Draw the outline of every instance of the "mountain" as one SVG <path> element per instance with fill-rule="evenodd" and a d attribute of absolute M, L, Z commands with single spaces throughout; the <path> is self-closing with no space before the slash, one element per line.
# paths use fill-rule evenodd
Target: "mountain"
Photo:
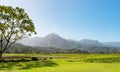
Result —
<path fill-rule="evenodd" d="M 78 41 L 72 40 L 68 39 L 70 40 L 65 39 L 54 33 L 52 33 L 50 34 L 45 37 L 41 38 L 37 37 L 33 38 L 22 39 L 22 40 L 18 42 L 21 43 L 25 45 L 31 46 L 44 47 L 60 48 L 65 49 L 70 49 L 77 48 L 75 49 L 85 50 L 90 52 L 94 52 L 101 53 L 99 52 L 110 53 L 116 53 L 120 52 L 120 48 L 118 48 L 114 45 L 115 46 L 108 45 L 104 43 L 102 43 L 96 40 L 85 39 Z"/>
<path fill-rule="evenodd" d="M 78 43 L 73 41 L 69 41 L 61 37 L 56 34 L 53 33 L 48 35 L 44 38 L 43 37 L 43 41 L 41 43 L 42 45 L 40 46 L 49 47 L 62 48 L 79 48 L 80 47 L 80 43 L 79 45 Z"/>
<path fill-rule="evenodd" d="M 84 50 L 86 50 L 90 52 L 97 53 L 120 53 L 120 49 L 119 49 L 115 47 L 108 46 L 103 43 L 100 42 L 96 40 L 84 39 L 82 40 L 79 41 L 79 42 L 82 46 Z"/>
<path fill-rule="evenodd" d="M 109 47 L 119 47 L 120 49 L 120 42 L 104 42 L 104 46 L 105 45 Z"/>
<path fill-rule="evenodd" d="M 80 40 L 79 43 L 82 44 L 83 47 L 104 47 L 105 45 L 96 40 L 84 39 L 82 40 Z"/>
<path fill-rule="evenodd" d="M 73 53 L 73 54 L 77 53 L 82 54 L 80 53 L 84 54 L 88 54 L 88 51 L 77 49 L 63 49 L 59 48 L 45 47 L 36 47 L 26 46 L 19 43 L 15 43 L 15 44 L 10 47 L 10 48 L 5 51 L 5 53 L 19 53 L 32 54 L 44 53 L 45 54 L 51 54 L 55 53 L 53 54 L 64 53 Z"/>
<path fill-rule="evenodd" d="M 32 38 L 24 39 L 18 42 L 24 44 L 25 45 L 34 46 L 47 47 L 61 48 L 79 48 L 81 45 L 79 43 L 72 41 L 67 40 L 57 35 L 57 34 L 52 33 L 43 38 L 37 38 L 39 37 Z"/>

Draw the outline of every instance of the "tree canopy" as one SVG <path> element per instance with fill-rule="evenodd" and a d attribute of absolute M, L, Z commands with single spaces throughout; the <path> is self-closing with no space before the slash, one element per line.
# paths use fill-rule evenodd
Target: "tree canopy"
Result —
<path fill-rule="evenodd" d="M 32 21 L 29 17 L 28 15 L 24 10 L 24 9 L 17 7 L 14 8 L 10 6 L 1 6 L 0 4 L 0 54 L 1 54 L 13 44 L 18 40 L 19 40 L 24 37 L 27 36 L 32 36 L 30 35 L 36 33 L 35 30 L 35 29 L 34 25 Z"/>

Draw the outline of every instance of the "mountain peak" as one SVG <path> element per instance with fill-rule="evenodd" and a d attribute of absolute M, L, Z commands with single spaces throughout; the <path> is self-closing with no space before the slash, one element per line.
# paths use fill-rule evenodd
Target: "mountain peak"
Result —
<path fill-rule="evenodd" d="M 54 33 L 50 33 L 52 34 L 48 34 L 45 38 L 62 38 L 60 36 Z"/>
<path fill-rule="evenodd" d="M 55 33 L 51 33 L 49 34 L 47 35 L 55 35 L 59 36 Z"/>

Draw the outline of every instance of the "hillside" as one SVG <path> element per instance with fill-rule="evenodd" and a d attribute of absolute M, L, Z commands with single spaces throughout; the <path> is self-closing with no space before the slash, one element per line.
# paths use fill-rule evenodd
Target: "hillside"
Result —
<path fill-rule="evenodd" d="M 112 46 L 98 41 L 96 40 L 85 39 L 78 41 L 65 39 L 56 34 L 52 33 L 48 35 L 47 36 L 42 38 L 38 37 L 24 39 L 18 42 L 19 43 L 21 43 L 25 45 L 35 47 L 35 46 L 40 47 L 46 47 L 59 48 L 66 49 L 70 49 L 77 48 L 75 49 L 85 50 L 89 52 L 93 52 L 98 53 L 102 52 L 105 53 L 119 53 L 120 51 L 120 47 L 118 46 L 112 45 Z"/>
<path fill-rule="evenodd" d="M 67 49 L 59 48 L 45 47 L 35 47 L 27 46 L 17 43 L 15 44 L 9 48 L 9 49 L 4 52 L 9 53 L 23 53 L 36 54 L 40 53 L 47 54 L 52 54 L 65 53 L 74 53 L 87 54 L 88 52 L 88 51 L 77 49 Z"/>

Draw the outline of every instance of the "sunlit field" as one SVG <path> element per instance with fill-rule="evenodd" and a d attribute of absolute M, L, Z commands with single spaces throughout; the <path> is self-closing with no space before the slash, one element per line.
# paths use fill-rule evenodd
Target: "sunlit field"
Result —
<path fill-rule="evenodd" d="M 0 72 L 120 72 L 120 17 L 120 0 L 0 0 Z"/>
<path fill-rule="evenodd" d="M 4 54 L 4 57 L 17 56 L 35 57 L 39 58 L 39 60 L 33 61 L 31 61 L 29 57 L 27 60 L 25 58 L 21 58 L 23 59 L 23 61 L 17 62 L 1 62 L 0 67 L 0 72 L 120 72 L 120 54 Z M 16 58 L 11 59 L 14 61 L 18 59 Z"/>

